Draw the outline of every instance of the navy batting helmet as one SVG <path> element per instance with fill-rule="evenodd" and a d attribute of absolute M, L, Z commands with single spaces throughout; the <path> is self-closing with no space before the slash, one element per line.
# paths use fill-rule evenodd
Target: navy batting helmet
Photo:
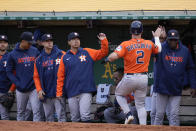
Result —
<path fill-rule="evenodd" d="M 141 22 L 136 20 L 131 23 L 130 32 L 132 34 L 138 35 L 142 33 L 143 31 L 143 26 Z"/>

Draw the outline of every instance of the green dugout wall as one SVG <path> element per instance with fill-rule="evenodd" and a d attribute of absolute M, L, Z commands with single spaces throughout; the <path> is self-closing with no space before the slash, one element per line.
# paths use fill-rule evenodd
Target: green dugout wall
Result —
<path fill-rule="evenodd" d="M 129 29 L 129 25 L 131 22 L 131 20 L 97 20 L 89 21 L 85 20 L 81 21 L 60 21 L 62 22 L 56 21 L 17 21 L 0 21 L 0 34 L 4 34 L 8 35 L 9 41 L 10 47 L 9 45 L 9 50 L 13 49 L 15 44 L 19 39 L 21 32 L 26 31 L 30 31 L 34 32 L 36 29 L 40 29 L 42 32 L 49 33 L 53 34 L 54 39 L 54 43 L 60 48 L 65 51 L 69 48 L 67 44 L 67 37 L 68 33 L 75 31 L 79 33 L 81 37 L 81 46 L 91 48 L 98 49 L 100 48 L 100 44 L 96 36 L 99 32 L 103 32 L 106 34 L 109 41 L 110 53 L 122 42 L 130 39 Z M 165 25 L 167 30 L 173 28 L 179 30 L 183 43 L 188 46 L 191 50 L 194 59 L 195 61 L 196 41 L 196 24 L 195 20 L 167 20 L 162 21 L 154 20 L 143 20 L 144 25 L 144 29 L 143 38 L 148 39 L 152 39 L 151 31 L 156 29 L 157 25 L 161 23 Z M 113 83 L 112 78 L 113 71 L 118 67 L 123 65 L 123 60 L 121 59 L 115 62 L 102 65 L 100 61 L 95 62 L 94 71 L 95 72 L 96 84 L 103 83 Z M 149 85 L 153 84 L 153 63 L 151 60 L 149 68 Z"/>

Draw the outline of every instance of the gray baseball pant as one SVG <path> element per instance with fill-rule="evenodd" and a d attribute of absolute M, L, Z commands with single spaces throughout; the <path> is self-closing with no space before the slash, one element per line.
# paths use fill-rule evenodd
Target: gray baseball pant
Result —
<path fill-rule="evenodd" d="M 33 119 L 32 107 L 31 106 L 30 101 L 28 101 L 25 112 L 25 120 L 28 121 L 32 121 Z"/>
<path fill-rule="evenodd" d="M 28 121 L 32 121 L 33 119 L 33 114 L 31 105 L 30 101 L 28 101 L 25 113 L 25 120 Z M 45 121 L 45 115 L 43 107 L 43 105 L 44 104 L 40 103 L 40 109 L 41 121 Z"/>
<path fill-rule="evenodd" d="M 90 114 L 91 112 L 92 95 L 91 93 L 90 93 L 82 93 L 78 95 L 70 98 L 68 98 L 68 103 L 70 111 L 71 119 L 73 122 L 77 122 L 81 121 L 86 122 L 91 120 Z"/>
<path fill-rule="evenodd" d="M 134 93 L 135 103 L 137 111 L 140 124 L 145 125 L 146 125 L 147 118 L 147 114 L 145 108 L 145 99 L 147 90 L 148 76 L 144 74 L 138 74 L 130 75 L 124 74 L 123 78 L 122 79 L 117 86 L 115 93 L 116 97 L 117 100 L 119 104 L 123 110 L 126 115 L 130 110 L 126 99 L 126 97 L 127 95 L 133 92 Z"/>
<path fill-rule="evenodd" d="M 156 113 L 156 95 L 158 95 L 154 92 L 152 93 L 151 106 L 151 110 L 150 114 L 151 118 L 151 125 L 155 125 L 154 124 Z"/>
<path fill-rule="evenodd" d="M 0 103 L 0 112 L 1 120 L 9 120 L 9 114 L 7 109 Z M 4 95 L 4 93 L 0 93 L 0 96 Z"/>
<path fill-rule="evenodd" d="M 154 121 L 155 123 L 156 109 L 156 99 L 157 93 L 155 92 L 153 92 L 151 102 L 151 114 L 150 112 L 151 120 L 151 125 L 155 125 L 155 124 Z M 167 106 L 166 109 L 166 115 L 168 120 L 170 120 L 169 106 Z M 163 123 L 163 121 L 162 121 L 159 123 Z"/>
<path fill-rule="evenodd" d="M 40 106 L 41 102 L 39 101 L 36 89 L 33 90 L 29 92 L 26 92 L 24 93 L 17 90 L 16 91 L 17 107 L 17 121 L 25 121 L 25 113 L 27 105 L 28 100 L 29 100 L 32 107 L 33 115 L 33 121 L 41 121 Z"/>
<path fill-rule="evenodd" d="M 44 110 L 46 118 L 46 121 L 49 121 L 53 122 L 54 120 L 54 114 L 56 110 L 58 121 L 59 122 L 66 122 L 66 116 L 65 103 L 64 98 L 59 99 L 57 98 L 46 98 L 46 101 L 44 102 L 43 103 Z"/>
<path fill-rule="evenodd" d="M 164 115 L 166 111 L 167 105 L 168 107 L 168 113 L 166 113 L 170 116 L 168 118 L 169 120 L 169 125 L 172 126 L 179 126 L 180 124 L 179 118 L 179 114 L 180 106 L 181 96 L 176 96 L 166 95 L 158 93 L 157 92 L 156 101 L 156 113 L 155 120 L 154 124 L 157 125 L 162 125 L 163 123 Z"/>

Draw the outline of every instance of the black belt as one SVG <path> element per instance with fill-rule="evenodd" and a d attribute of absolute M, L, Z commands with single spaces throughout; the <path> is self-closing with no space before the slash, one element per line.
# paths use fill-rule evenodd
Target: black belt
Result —
<path fill-rule="evenodd" d="M 144 72 L 140 73 L 127 73 L 127 75 L 128 75 L 141 74 L 146 75 L 147 73 L 148 72 Z"/>

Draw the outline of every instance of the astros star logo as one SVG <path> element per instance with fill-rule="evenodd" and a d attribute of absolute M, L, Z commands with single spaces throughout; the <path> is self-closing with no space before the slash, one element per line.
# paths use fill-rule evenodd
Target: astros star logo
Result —
<path fill-rule="evenodd" d="M 86 61 L 86 56 L 84 55 L 82 55 L 78 58 L 82 61 L 80 62 Z"/>
<path fill-rule="evenodd" d="M 60 64 L 61 59 L 57 58 L 59 59 L 56 59 L 56 65 Z"/>
<path fill-rule="evenodd" d="M 5 68 L 7 64 L 7 61 L 5 61 L 3 62 L 4 66 Z"/>

